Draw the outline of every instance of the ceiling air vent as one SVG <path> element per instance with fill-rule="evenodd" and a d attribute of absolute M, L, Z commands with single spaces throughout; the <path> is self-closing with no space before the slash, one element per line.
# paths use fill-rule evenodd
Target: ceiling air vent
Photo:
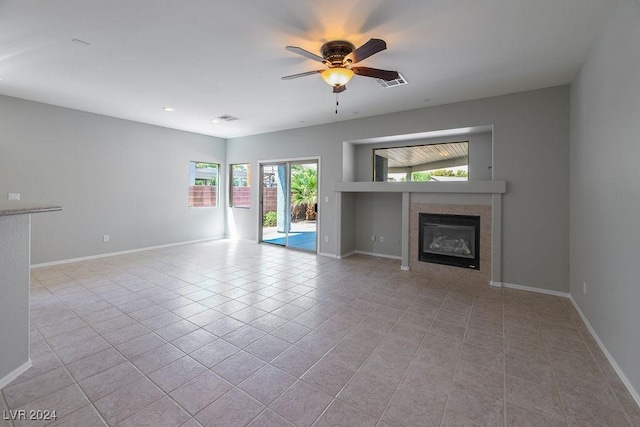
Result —
<path fill-rule="evenodd" d="M 218 120 L 225 121 L 229 122 L 239 120 L 238 118 L 227 114 L 217 117 Z"/>
<path fill-rule="evenodd" d="M 398 73 L 399 77 L 396 79 L 388 81 L 386 81 L 382 79 L 376 79 L 376 80 L 380 85 L 383 88 L 389 88 L 396 87 L 408 84 L 407 80 L 401 75 L 403 74 Z"/>

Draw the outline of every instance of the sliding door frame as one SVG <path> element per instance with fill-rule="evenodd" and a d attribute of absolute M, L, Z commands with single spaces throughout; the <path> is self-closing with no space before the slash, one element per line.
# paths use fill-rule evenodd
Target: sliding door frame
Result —
<path fill-rule="evenodd" d="M 259 174 L 258 181 L 259 187 L 257 218 L 256 220 L 258 229 L 257 231 L 258 243 L 262 243 L 263 237 L 263 227 L 262 223 L 263 207 L 263 166 L 281 164 L 285 163 L 287 166 L 287 202 L 290 206 L 290 192 L 291 164 L 298 164 L 306 162 L 316 162 L 317 166 L 317 202 L 318 208 L 316 214 L 316 254 L 320 253 L 321 222 L 320 220 L 322 215 L 321 200 L 322 189 L 321 180 L 321 156 L 308 156 L 310 157 L 288 158 L 281 159 L 257 160 Z M 287 246 L 287 239 L 285 239 L 285 248 L 292 249 L 297 249 L 294 247 Z M 291 211 L 289 206 L 288 211 Z"/>

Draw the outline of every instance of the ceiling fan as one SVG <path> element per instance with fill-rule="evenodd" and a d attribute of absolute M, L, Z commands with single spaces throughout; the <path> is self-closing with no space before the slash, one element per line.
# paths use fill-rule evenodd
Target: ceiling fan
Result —
<path fill-rule="evenodd" d="M 322 57 L 296 46 L 285 46 L 286 50 L 325 64 L 329 68 L 295 74 L 282 77 L 282 80 L 288 80 L 316 74 L 320 74 L 327 84 L 332 85 L 334 94 L 346 91 L 346 85 L 355 74 L 389 81 L 399 78 L 398 72 L 366 67 L 351 66 L 387 48 L 384 40 L 372 38 L 363 45 L 357 48 L 350 42 L 341 40 L 327 42 L 320 49 Z"/>

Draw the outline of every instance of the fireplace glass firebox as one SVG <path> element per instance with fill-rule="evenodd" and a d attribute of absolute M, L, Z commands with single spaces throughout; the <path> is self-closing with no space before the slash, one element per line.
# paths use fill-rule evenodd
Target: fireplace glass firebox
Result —
<path fill-rule="evenodd" d="M 480 216 L 474 216 L 419 213 L 419 261 L 441 264 L 479 270 L 480 266 L 479 258 L 480 230 Z"/>

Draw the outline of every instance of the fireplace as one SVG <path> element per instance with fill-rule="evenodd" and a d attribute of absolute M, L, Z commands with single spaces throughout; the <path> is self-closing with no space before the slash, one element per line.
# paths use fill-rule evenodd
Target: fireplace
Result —
<path fill-rule="evenodd" d="M 476 216 L 441 214 L 420 213 L 418 226 L 419 234 L 419 246 L 418 257 L 419 261 L 446 265 L 477 270 L 480 270 L 480 217 Z"/>

